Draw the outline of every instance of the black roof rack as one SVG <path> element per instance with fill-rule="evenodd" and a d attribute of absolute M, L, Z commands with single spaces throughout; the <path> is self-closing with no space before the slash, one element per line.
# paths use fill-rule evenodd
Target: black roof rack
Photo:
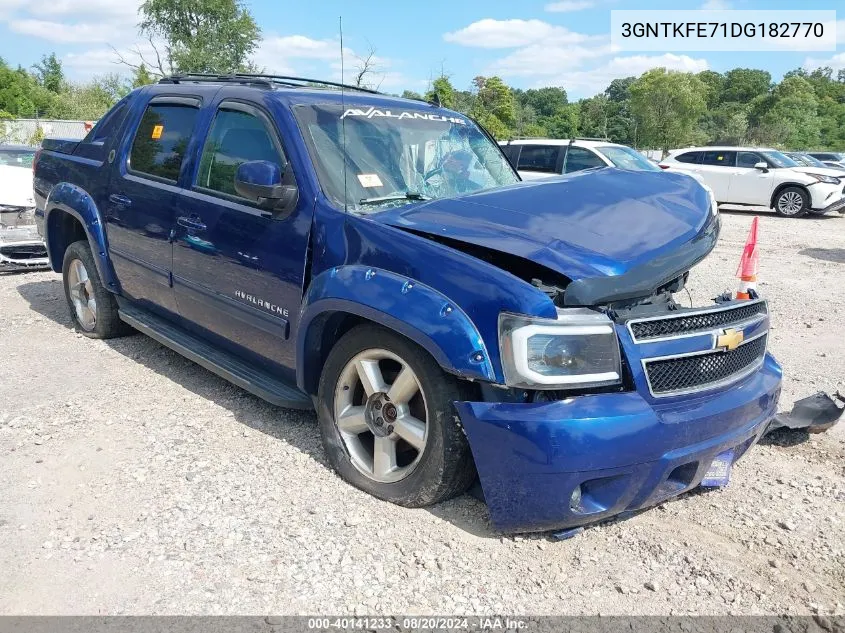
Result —
<path fill-rule="evenodd" d="M 382 94 L 375 90 L 336 82 L 301 77 L 265 74 L 242 73 L 222 74 L 198 73 L 188 73 L 184 74 L 176 74 L 160 79 L 159 84 L 178 84 L 184 82 L 234 83 L 260 85 L 270 88 L 277 86 L 304 88 L 310 87 L 315 88 L 339 88 L 374 94 Z"/>

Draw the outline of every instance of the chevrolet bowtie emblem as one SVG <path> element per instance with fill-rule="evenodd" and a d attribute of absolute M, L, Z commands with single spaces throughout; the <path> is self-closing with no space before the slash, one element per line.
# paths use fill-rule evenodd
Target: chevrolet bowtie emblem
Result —
<path fill-rule="evenodd" d="M 733 329 L 727 329 L 722 331 L 722 334 L 716 338 L 716 347 L 728 351 L 736 349 L 744 340 L 744 332 Z"/>

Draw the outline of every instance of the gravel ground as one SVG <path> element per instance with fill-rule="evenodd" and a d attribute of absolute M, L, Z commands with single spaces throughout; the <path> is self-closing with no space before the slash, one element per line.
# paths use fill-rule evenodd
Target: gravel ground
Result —
<path fill-rule="evenodd" d="M 105 342 L 87 340 L 71 330 L 58 274 L 0 274 L 0 456 L 0 614 L 466 613 L 573 614 L 845 613 L 845 423 L 822 435 L 780 434 L 755 449 L 735 467 L 733 481 L 725 490 L 690 494 L 629 519 L 593 527 L 571 540 L 556 542 L 543 535 L 504 537 L 490 530 L 484 505 L 466 495 L 430 509 L 408 510 L 379 501 L 343 483 L 326 465 L 313 414 L 278 409 L 255 399 L 142 335 Z M 817 390 L 843 388 L 845 369 L 842 320 L 845 316 L 845 218 L 786 219 L 761 217 L 762 293 L 771 300 L 774 327 L 770 347 L 785 367 L 782 409 Z M 698 306 L 729 287 L 752 216 L 724 213 L 724 231 L 718 249 L 692 273 L 691 293 Z"/>

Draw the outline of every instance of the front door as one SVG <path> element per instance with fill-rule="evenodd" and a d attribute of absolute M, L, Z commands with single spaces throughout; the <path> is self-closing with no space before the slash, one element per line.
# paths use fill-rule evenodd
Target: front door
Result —
<path fill-rule="evenodd" d="M 271 118 L 258 105 L 224 100 L 219 105 L 206 137 L 191 186 L 178 192 L 173 264 L 174 285 L 179 311 L 188 326 L 241 356 L 288 370 L 282 378 L 294 379 L 295 345 L 290 335 L 295 327 L 301 301 L 313 203 L 300 198 L 291 209 L 263 210 L 255 202 L 239 197 L 234 186 L 235 171 L 243 162 L 260 160 L 274 162 L 283 168 L 285 184 L 295 184 L 295 177 L 284 154 L 281 138 Z"/>
<path fill-rule="evenodd" d="M 104 203 L 104 213 L 110 255 L 123 295 L 154 311 L 174 316 L 178 313 L 171 284 L 172 256 L 171 230 L 175 221 L 174 203 L 179 177 L 186 151 L 197 117 L 199 104 L 182 98 L 177 104 L 165 98 L 156 98 L 149 103 L 139 122 L 130 146 L 121 150 L 127 154 L 114 171 L 110 183 L 108 196 Z"/>
<path fill-rule="evenodd" d="M 774 187 L 774 174 L 769 170 L 756 169 L 755 165 L 761 163 L 767 163 L 766 159 L 757 152 L 747 151 L 738 151 L 736 167 L 732 172 L 730 184 L 730 196 L 731 202 L 753 205 L 769 206 Z"/>

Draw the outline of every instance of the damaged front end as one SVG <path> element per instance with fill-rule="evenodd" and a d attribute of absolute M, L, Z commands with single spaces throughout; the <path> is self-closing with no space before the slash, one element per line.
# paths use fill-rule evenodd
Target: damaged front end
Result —
<path fill-rule="evenodd" d="M 49 267 L 49 261 L 46 246 L 37 229 L 34 216 L 34 210 L 23 207 L 0 206 L 0 271 L 27 270 L 41 269 Z"/>

